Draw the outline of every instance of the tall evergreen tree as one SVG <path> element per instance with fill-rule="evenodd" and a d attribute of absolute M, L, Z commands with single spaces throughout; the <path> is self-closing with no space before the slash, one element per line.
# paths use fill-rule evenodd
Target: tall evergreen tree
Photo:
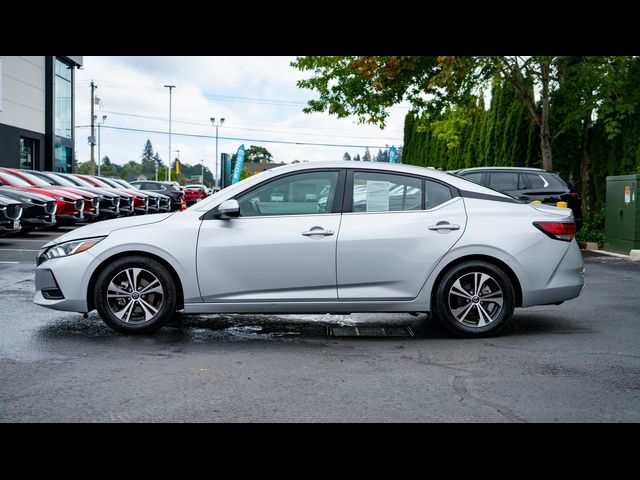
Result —
<path fill-rule="evenodd" d="M 346 161 L 351 161 L 351 157 L 349 153 L 347 152 L 345 152 L 343 156 L 343 160 Z"/>
<path fill-rule="evenodd" d="M 366 147 L 365 152 L 362 158 L 362 161 L 371 161 L 371 155 L 368 147 Z"/>

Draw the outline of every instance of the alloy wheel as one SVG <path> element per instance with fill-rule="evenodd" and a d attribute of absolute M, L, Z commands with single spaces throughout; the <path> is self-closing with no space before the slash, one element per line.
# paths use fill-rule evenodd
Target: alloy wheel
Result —
<path fill-rule="evenodd" d="M 448 304 L 450 312 L 458 322 L 468 327 L 480 328 L 490 324 L 498 318 L 503 307 L 504 295 L 497 281 L 487 273 L 474 271 L 460 276 L 450 287 L 448 295 Z"/>
<path fill-rule="evenodd" d="M 112 313 L 120 320 L 126 323 L 133 323 L 139 325 L 151 321 L 161 309 L 164 298 L 164 292 L 160 280 L 151 272 L 142 268 L 126 268 L 115 275 L 108 284 L 107 293 L 107 303 Z"/>

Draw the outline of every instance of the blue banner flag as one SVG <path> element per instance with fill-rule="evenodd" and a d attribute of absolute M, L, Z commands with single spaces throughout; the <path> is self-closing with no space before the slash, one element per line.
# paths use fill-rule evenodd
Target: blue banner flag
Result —
<path fill-rule="evenodd" d="M 236 157 L 235 165 L 232 179 L 231 184 L 237 183 L 240 179 L 241 173 L 243 168 L 245 153 L 245 149 L 244 144 L 239 147 L 237 152 Z"/>
<path fill-rule="evenodd" d="M 389 163 L 396 163 L 396 159 L 397 153 L 395 146 L 390 147 Z"/>

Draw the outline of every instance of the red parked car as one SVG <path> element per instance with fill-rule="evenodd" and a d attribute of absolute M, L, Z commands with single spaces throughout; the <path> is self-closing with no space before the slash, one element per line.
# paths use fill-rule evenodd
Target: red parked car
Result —
<path fill-rule="evenodd" d="M 208 196 L 206 192 L 206 187 L 203 185 L 188 185 L 184 187 L 184 197 L 188 207 L 193 204 L 200 201 Z"/>
<path fill-rule="evenodd" d="M 136 214 L 146 214 L 148 211 L 148 207 L 149 197 L 143 193 L 137 190 L 122 188 L 115 188 L 103 181 L 95 177 L 88 175 L 74 174 L 75 176 L 84 180 L 97 187 L 109 189 L 126 193 L 130 195 L 134 196 L 134 209 Z"/>
<path fill-rule="evenodd" d="M 83 210 L 85 202 L 83 197 L 68 191 L 53 189 L 46 189 L 33 186 L 21 178 L 6 171 L 0 171 L 0 185 L 6 185 L 21 190 L 29 191 L 41 194 L 56 199 L 56 218 L 57 224 L 72 224 L 84 220 Z"/>
<path fill-rule="evenodd" d="M 85 219 L 90 220 L 97 218 L 99 215 L 99 208 L 100 196 L 93 193 L 71 187 L 61 186 L 54 186 L 40 178 L 32 174 L 16 169 L 0 168 L 0 171 L 7 172 L 19 177 L 27 182 L 31 185 L 38 188 L 60 190 L 73 193 L 73 194 L 81 196 L 85 201 L 83 215 Z"/>

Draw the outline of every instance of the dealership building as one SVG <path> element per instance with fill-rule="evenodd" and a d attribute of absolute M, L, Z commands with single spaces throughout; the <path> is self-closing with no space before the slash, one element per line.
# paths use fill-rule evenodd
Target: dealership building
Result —
<path fill-rule="evenodd" d="M 74 153 L 74 86 L 75 68 L 82 66 L 83 56 L 0 56 L 0 166 L 51 171 L 72 172 Z"/>

